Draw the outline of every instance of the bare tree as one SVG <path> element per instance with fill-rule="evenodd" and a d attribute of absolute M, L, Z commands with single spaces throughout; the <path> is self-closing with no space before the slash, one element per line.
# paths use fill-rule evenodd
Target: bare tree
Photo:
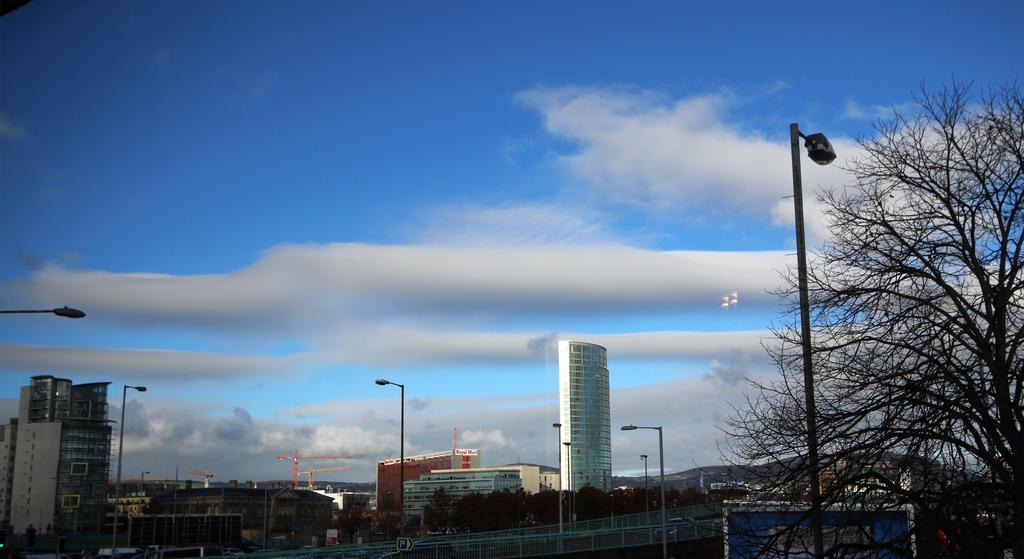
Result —
<path fill-rule="evenodd" d="M 914 508 L 916 540 L 920 553 L 998 557 L 1007 549 L 1024 559 L 1020 514 L 1024 507 L 1024 411 L 1022 404 L 1024 268 L 1024 94 L 1015 83 L 971 97 L 972 86 L 956 83 L 936 92 L 923 91 L 917 98 L 919 113 L 879 123 L 873 138 L 859 141 L 863 154 L 849 165 L 855 184 L 823 196 L 832 236 L 811 259 L 809 278 L 813 354 L 824 507 L 872 510 L 895 504 Z M 799 326 L 779 328 L 770 349 L 782 374 L 776 381 L 756 385 L 756 394 L 730 420 L 734 451 L 742 462 L 775 464 L 763 490 L 773 498 L 806 498 L 807 472 Z M 789 271 L 784 295 L 791 318 L 799 313 L 795 272 Z"/>

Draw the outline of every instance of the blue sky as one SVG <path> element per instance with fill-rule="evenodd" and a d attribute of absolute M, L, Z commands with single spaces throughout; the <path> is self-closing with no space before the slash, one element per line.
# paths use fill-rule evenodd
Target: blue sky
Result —
<path fill-rule="evenodd" d="M 490 465 L 519 459 L 554 464 L 555 370 L 551 341 L 574 336 L 608 346 L 613 388 L 613 423 L 664 423 L 669 439 L 666 464 L 674 470 L 718 461 L 719 425 L 745 390 L 740 378 L 772 375 L 758 344 L 779 312 L 770 290 L 793 251 L 787 135 L 789 122 L 830 135 L 845 165 L 858 153 L 853 139 L 871 136 L 873 119 L 911 107 L 921 83 L 937 88 L 955 78 L 987 87 L 1020 78 L 1019 2 L 830 4 L 817 10 L 800 3 L 617 3 L 125 2 L 85 3 L 36 0 L 0 20 L 0 302 L 4 308 L 76 306 L 90 313 L 83 321 L 17 315 L 0 322 L 0 389 L 10 415 L 18 389 L 32 373 L 151 386 L 129 405 L 125 468 L 172 476 L 174 467 L 210 467 L 220 479 L 285 477 L 288 468 L 268 457 L 292 449 L 351 454 L 353 469 L 337 479 L 370 480 L 372 462 L 397 449 L 397 395 L 372 384 L 379 375 L 409 385 L 412 451 L 445 447 L 456 425 Z M 635 474 L 652 443 L 638 434 L 614 435 L 614 471 Z M 805 185 L 827 191 L 850 180 L 839 167 L 811 168 L 805 163 Z M 828 235 L 811 206 L 811 234 L 817 243 Z M 739 291 L 737 307 L 719 309 L 721 295 Z"/>

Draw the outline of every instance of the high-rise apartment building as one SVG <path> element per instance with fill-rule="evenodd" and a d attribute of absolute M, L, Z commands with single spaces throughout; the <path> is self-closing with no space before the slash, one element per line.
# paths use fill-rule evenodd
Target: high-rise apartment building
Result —
<path fill-rule="evenodd" d="M 559 386 L 561 441 L 570 443 L 567 452 L 563 449 L 560 467 L 562 473 L 561 484 L 563 488 L 575 491 L 587 485 L 606 491 L 611 490 L 611 440 L 609 375 L 606 349 L 599 345 L 584 342 L 559 340 Z"/>
<path fill-rule="evenodd" d="M 20 389 L 19 415 L 0 427 L 0 528 L 23 534 L 31 524 L 40 534 L 58 530 L 64 533 L 98 531 L 102 529 L 110 457 L 111 427 L 107 420 L 107 382 L 73 385 L 70 380 L 44 375 L 31 377 L 30 385 Z"/>

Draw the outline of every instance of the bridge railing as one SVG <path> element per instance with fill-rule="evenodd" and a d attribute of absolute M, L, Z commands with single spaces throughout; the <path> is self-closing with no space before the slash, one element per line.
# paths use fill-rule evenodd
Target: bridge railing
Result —
<path fill-rule="evenodd" d="M 466 534 L 436 535 L 416 540 L 413 550 L 402 553 L 401 559 L 492 559 L 553 556 L 568 553 L 659 544 L 661 540 L 661 520 L 660 509 L 650 512 L 565 523 L 560 534 L 558 524 L 535 527 Z M 681 541 L 722 536 L 721 504 L 710 504 L 669 509 L 666 517 L 685 519 L 669 526 L 668 541 Z M 329 546 L 320 548 L 256 553 L 246 557 L 253 559 L 373 559 L 396 556 L 395 542 L 380 542 L 371 544 L 356 544 Z"/>

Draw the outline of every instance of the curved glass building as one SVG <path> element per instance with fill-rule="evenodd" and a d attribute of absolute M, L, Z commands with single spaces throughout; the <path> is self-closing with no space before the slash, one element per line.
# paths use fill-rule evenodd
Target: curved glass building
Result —
<path fill-rule="evenodd" d="M 611 490 L 611 437 L 609 376 L 606 347 L 584 342 L 567 340 L 559 342 L 559 388 L 561 435 L 562 441 L 570 443 L 568 454 L 563 449 L 560 467 L 562 488 L 575 491 L 587 485 L 606 491 Z"/>

